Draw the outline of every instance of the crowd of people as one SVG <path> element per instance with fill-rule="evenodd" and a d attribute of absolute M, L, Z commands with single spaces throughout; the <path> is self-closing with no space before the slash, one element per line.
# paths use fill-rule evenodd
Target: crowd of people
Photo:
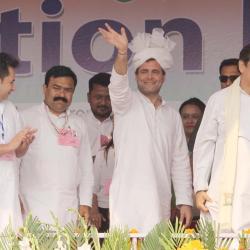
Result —
<path fill-rule="evenodd" d="M 77 215 L 68 211 L 69 207 L 78 210 L 88 223 L 95 225 L 99 232 L 106 232 L 111 228 L 123 226 L 136 229 L 140 232 L 147 234 L 156 224 L 177 215 L 186 227 L 191 226 L 193 217 L 197 220 L 200 216 L 220 222 L 222 230 L 236 232 L 244 228 L 250 228 L 250 216 L 246 215 L 250 204 L 250 186 L 247 173 L 250 154 L 250 120 L 247 114 L 247 107 L 250 102 L 250 46 L 244 47 L 240 53 L 239 59 L 234 58 L 223 60 L 219 68 L 219 77 L 221 89 L 210 97 L 206 106 L 200 99 L 193 97 L 182 103 L 178 112 L 167 103 L 159 93 L 167 76 L 167 71 L 172 65 L 173 61 L 171 53 L 175 44 L 166 37 L 162 29 L 153 29 L 152 34 L 139 33 L 129 44 L 124 27 L 118 32 L 107 24 L 99 30 L 104 40 L 116 48 L 117 54 L 111 74 L 107 73 L 98 73 L 89 79 L 89 90 L 87 94 L 90 110 L 81 117 L 73 114 L 69 110 L 77 83 L 77 77 L 70 67 L 59 65 L 54 66 L 46 72 L 43 88 L 44 99 L 42 103 L 22 111 L 18 112 L 13 104 L 7 100 L 10 93 L 15 90 L 15 71 L 19 61 L 3 51 L 0 55 L 0 231 L 6 227 L 10 219 L 15 229 L 22 225 L 22 221 L 30 212 L 44 223 L 53 224 L 52 212 L 62 225 L 75 220 Z M 138 91 L 132 91 L 129 84 L 128 69 L 128 49 L 132 50 L 134 70 Z M 175 204 L 170 202 L 173 195 Z"/>

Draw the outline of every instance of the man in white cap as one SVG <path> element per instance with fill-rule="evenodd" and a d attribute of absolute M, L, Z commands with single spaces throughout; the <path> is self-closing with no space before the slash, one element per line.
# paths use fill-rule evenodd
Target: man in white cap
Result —
<path fill-rule="evenodd" d="M 130 44 L 130 48 L 134 54 L 133 60 L 135 68 L 135 75 L 139 91 L 134 92 L 130 89 L 128 81 L 128 59 L 127 55 L 128 47 L 128 42 L 124 27 L 119 34 L 106 23 L 106 29 L 98 28 L 105 40 L 116 47 L 118 51 L 112 72 L 111 81 L 109 88 L 114 118 L 114 138 L 116 163 L 110 190 L 110 219 L 111 227 L 118 226 L 126 226 L 137 229 L 141 233 L 148 233 L 157 223 L 170 218 L 171 184 L 172 179 L 176 196 L 176 202 L 180 210 L 181 219 L 187 227 L 191 223 L 192 189 L 192 181 L 187 148 L 181 120 L 179 114 L 164 102 L 159 93 L 165 79 L 165 70 L 171 67 L 172 61 L 170 53 L 174 46 L 173 42 L 165 38 L 162 29 L 154 30 L 152 34 L 138 34 Z"/>

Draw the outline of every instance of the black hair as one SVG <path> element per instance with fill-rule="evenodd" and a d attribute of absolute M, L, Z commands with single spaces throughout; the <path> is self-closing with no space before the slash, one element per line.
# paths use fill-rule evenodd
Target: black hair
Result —
<path fill-rule="evenodd" d="M 193 105 L 197 106 L 201 111 L 203 115 L 206 106 L 201 100 L 195 97 L 194 97 L 192 98 L 191 98 L 182 103 L 179 109 L 179 113 L 181 113 L 181 112 L 184 107 L 184 106 L 189 105 Z"/>
<path fill-rule="evenodd" d="M 109 87 L 107 86 L 111 83 L 110 82 L 111 75 L 108 73 L 100 72 L 102 73 L 99 73 L 93 76 L 93 77 L 89 79 L 89 91 L 90 93 L 93 89 L 95 84 L 96 85 L 100 85 L 104 87 Z"/>
<path fill-rule="evenodd" d="M 8 67 L 16 68 L 19 64 L 19 61 L 11 55 L 3 52 L 1 52 L 0 55 L 0 79 L 2 79 L 7 76 L 9 75 L 9 71 Z"/>
<path fill-rule="evenodd" d="M 228 58 L 230 59 L 226 59 L 222 61 L 219 67 L 219 72 L 221 76 L 222 67 L 223 68 L 225 66 L 229 66 L 234 65 L 232 66 L 237 66 L 238 72 L 239 70 L 238 65 L 239 59 L 235 58 Z"/>
<path fill-rule="evenodd" d="M 45 77 L 45 85 L 49 86 L 48 85 L 49 82 L 51 77 L 57 78 L 58 77 L 70 77 L 72 78 L 74 82 L 74 86 L 78 85 L 77 84 L 77 77 L 75 73 L 68 67 L 61 65 L 56 65 L 58 66 L 54 66 L 47 71 Z"/>
<path fill-rule="evenodd" d="M 250 44 L 247 45 L 240 51 L 239 60 L 244 62 L 244 63 L 246 66 L 249 60 L 250 62 Z"/>

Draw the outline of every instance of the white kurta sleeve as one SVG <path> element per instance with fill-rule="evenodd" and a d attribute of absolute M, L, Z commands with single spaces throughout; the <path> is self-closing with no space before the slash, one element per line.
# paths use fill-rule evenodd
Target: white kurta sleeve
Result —
<path fill-rule="evenodd" d="M 126 113 L 130 106 L 132 101 L 132 92 L 129 86 L 128 77 L 128 75 L 120 75 L 116 72 L 114 68 L 113 68 L 109 86 L 109 92 L 111 100 L 112 108 L 113 112 L 117 114 L 121 114 Z"/>
<path fill-rule="evenodd" d="M 104 150 L 100 150 L 96 155 L 96 157 L 94 163 L 94 184 L 93 193 L 96 194 L 100 191 L 101 181 L 101 169 L 100 165 L 104 163 L 102 162 L 105 160 L 103 156 L 104 154 Z"/>
<path fill-rule="evenodd" d="M 15 117 L 15 121 L 16 131 L 18 132 L 25 127 L 24 126 L 24 125 L 20 115 L 18 111 L 16 111 Z"/>
<path fill-rule="evenodd" d="M 217 94 L 214 94 L 209 100 L 206 107 L 199 130 L 196 137 L 194 149 L 193 154 L 193 160 L 194 182 L 194 190 L 195 192 L 208 189 L 209 181 L 210 176 L 213 163 L 216 144 L 218 133 L 218 126 L 217 115 L 218 103 L 216 103 L 216 98 Z"/>
<path fill-rule="evenodd" d="M 82 135 L 80 148 L 79 157 L 79 162 L 81 171 L 81 175 L 79 189 L 79 195 L 80 205 L 83 205 L 92 206 L 93 183 L 94 182 L 93 171 L 93 164 L 91 155 L 91 151 L 88 136 L 86 127 L 85 124 L 82 128 Z"/>
<path fill-rule="evenodd" d="M 193 202 L 192 195 L 193 192 L 192 187 L 192 177 L 191 170 L 188 153 L 187 145 L 182 124 L 181 118 L 180 118 L 179 113 L 176 117 L 176 120 L 175 124 L 176 128 L 174 136 L 173 154 L 172 163 L 172 179 L 175 193 L 176 197 L 176 205 L 188 205 L 193 206 Z"/>

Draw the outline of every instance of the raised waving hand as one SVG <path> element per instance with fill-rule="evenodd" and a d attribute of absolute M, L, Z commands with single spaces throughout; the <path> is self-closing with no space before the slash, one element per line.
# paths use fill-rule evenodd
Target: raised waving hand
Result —
<path fill-rule="evenodd" d="M 98 28 L 98 29 L 105 41 L 106 41 L 117 48 L 118 52 L 119 55 L 119 53 L 122 55 L 127 53 L 128 45 L 128 41 L 124 27 L 121 28 L 120 33 L 116 32 L 109 24 L 105 23 L 105 25 L 106 29 L 102 28 Z"/>

